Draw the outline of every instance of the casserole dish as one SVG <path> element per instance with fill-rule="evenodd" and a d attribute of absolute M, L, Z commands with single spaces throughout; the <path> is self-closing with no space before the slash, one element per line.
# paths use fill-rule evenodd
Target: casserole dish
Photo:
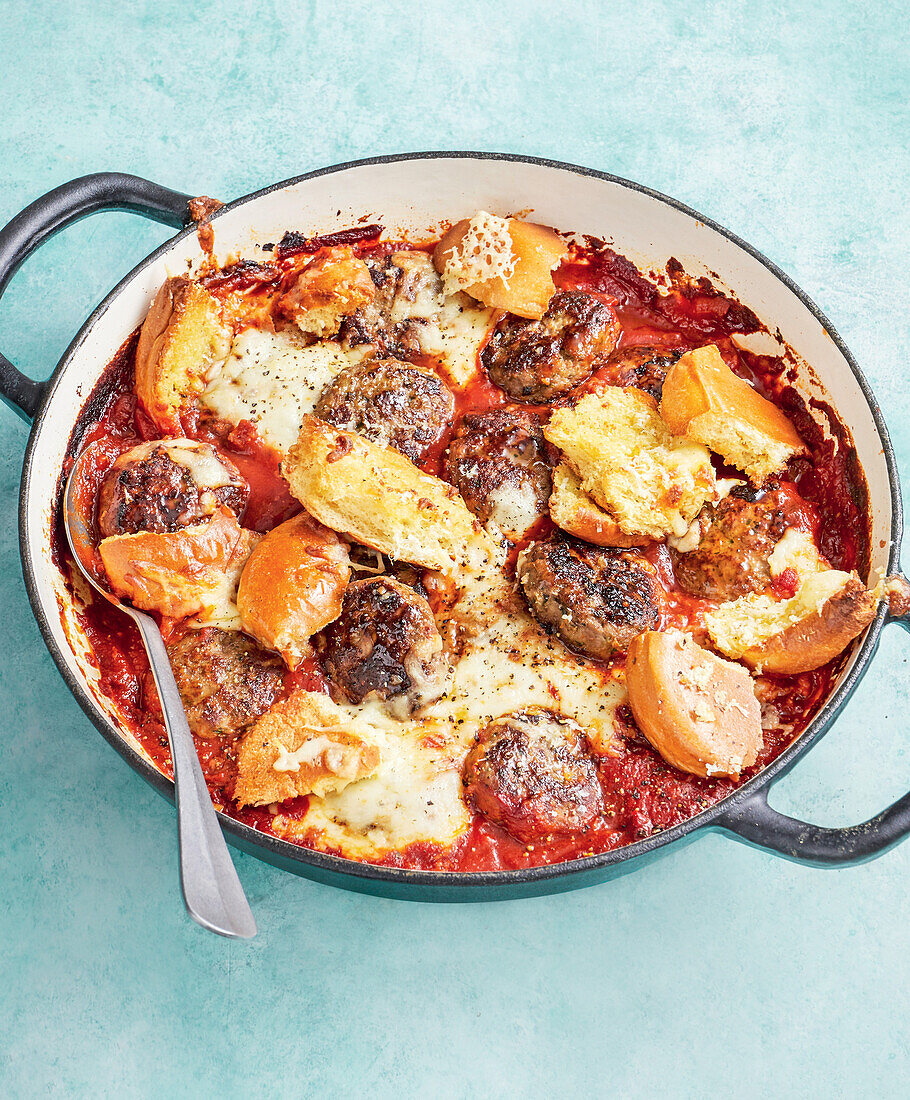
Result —
<path fill-rule="evenodd" d="M 281 183 L 228 205 L 211 216 L 218 255 L 245 254 L 296 225 L 321 234 L 364 217 L 408 231 L 440 223 L 453 211 L 472 209 L 530 209 L 545 224 L 568 225 L 607 238 L 640 267 L 661 269 L 672 254 L 693 276 L 706 275 L 757 314 L 813 369 L 800 372 L 799 386 L 808 396 L 828 400 L 846 420 L 869 487 L 871 567 L 891 574 L 896 568 L 901 529 L 900 495 L 890 445 L 880 411 L 853 359 L 816 307 L 775 267 L 736 237 L 673 200 L 616 178 L 553 162 L 486 154 L 414 154 L 343 165 Z M 128 175 L 100 174 L 67 184 L 34 203 L 0 233 L 0 290 L 27 253 L 69 222 L 100 209 L 129 209 L 184 230 L 129 274 L 89 318 L 46 386 L 29 381 L 5 360 L 0 361 L 0 381 L 5 398 L 25 416 L 34 418 L 23 474 L 20 517 L 23 569 L 32 605 L 48 646 L 77 700 L 108 741 L 160 792 L 172 795 L 172 786 L 120 729 L 98 689 L 87 647 L 53 553 L 51 534 L 59 477 L 80 412 L 106 367 L 142 319 L 164 277 L 198 263 L 202 251 L 190 214 L 190 198 Z M 221 817 L 231 842 L 287 869 L 335 885 L 414 900 L 484 900 L 540 894 L 591 884 L 634 869 L 672 843 L 710 825 L 795 859 L 831 864 L 861 860 L 880 853 L 910 831 L 910 794 L 870 821 L 850 829 L 819 829 L 776 813 L 767 806 L 767 787 L 820 737 L 849 697 L 871 657 L 889 614 L 883 607 L 840 673 L 832 692 L 808 728 L 774 762 L 723 801 L 676 826 L 622 848 L 570 862 L 514 871 L 455 874 L 359 864 L 302 848 Z"/>

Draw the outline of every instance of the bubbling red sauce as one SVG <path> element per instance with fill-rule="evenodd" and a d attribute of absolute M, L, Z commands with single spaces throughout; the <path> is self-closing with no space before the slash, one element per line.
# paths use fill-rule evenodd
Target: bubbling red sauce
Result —
<path fill-rule="evenodd" d="M 612 303 L 620 321 L 619 348 L 642 345 L 685 350 L 714 342 L 730 367 L 785 410 L 808 445 L 810 454 L 793 459 L 780 487 L 788 524 L 810 533 L 835 568 L 868 572 L 868 503 L 865 483 L 849 433 L 829 407 L 814 402 L 814 411 L 826 415 L 830 430 L 824 433 L 795 389 L 792 362 L 745 352 L 732 338 L 762 330 L 753 312 L 717 291 L 706 279 L 691 280 L 676 261 L 668 262 L 669 287 L 661 287 L 600 241 L 587 238 L 553 274 L 558 288 L 586 290 Z M 642 737 L 627 706 L 618 708 L 615 753 L 597 758 L 606 812 L 581 834 L 525 845 L 476 812 L 467 832 L 448 847 L 422 842 L 373 861 L 386 866 L 464 872 L 509 870 L 557 863 L 615 849 L 680 823 L 724 798 L 740 784 L 730 779 L 703 779 L 674 770 Z M 144 650 L 130 620 L 100 600 L 78 613 L 98 669 L 100 691 L 114 702 L 124 724 L 163 774 L 172 777 L 170 753 Z M 90 446 L 92 456 L 81 498 L 88 510 L 108 467 L 122 451 L 161 434 L 139 406 L 134 393 L 135 333 L 111 364 L 87 404 L 70 446 L 73 455 Z M 204 281 L 229 316 L 266 313 L 271 300 L 321 248 L 346 244 L 363 254 L 415 246 L 377 241 L 382 227 L 366 226 L 319 239 L 288 233 L 268 262 L 244 261 L 210 273 Z M 183 424 L 186 435 L 218 445 L 251 485 L 243 525 L 264 533 L 301 510 L 280 474 L 280 460 L 259 439 L 252 424 L 228 425 L 191 416 Z M 773 705 L 777 725 L 765 731 L 763 750 L 739 782 L 743 783 L 775 759 L 808 724 L 827 696 L 844 656 L 826 666 L 797 676 L 760 676 L 759 690 Z M 215 805 L 252 828 L 324 851 L 332 851 L 297 829 L 292 839 L 275 821 L 305 822 L 308 798 L 296 798 L 277 807 L 239 808 L 231 797 L 236 774 L 236 748 L 217 739 L 195 739 Z M 684 628 L 704 638 L 704 614 L 717 603 L 689 595 L 675 584 L 668 552 L 660 543 L 643 551 L 658 569 L 663 591 L 660 626 Z M 509 398 L 481 373 L 457 394 L 452 427 L 421 464 L 426 472 L 439 476 L 450 435 L 465 416 L 506 405 Z M 316 657 L 285 675 L 284 690 L 328 691 Z M 73 569 L 57 510 L 54 539 L 55 560 L 67 577 Z M 509 554 L 508 570 L 523 546 L 554 531 L 545 516 Z M 776 582 L 776 595 L 791 596 L 795 579 L 784 574 Z M 161 629 L 173 641 L 187 628 L 165 620 Z M 593 674 L 607 674 L 609 667 L 594 664 Z M 588 385 L 610 382 L 596 374 Z M 720 476 L 736 474 L 719 466 Z"/>

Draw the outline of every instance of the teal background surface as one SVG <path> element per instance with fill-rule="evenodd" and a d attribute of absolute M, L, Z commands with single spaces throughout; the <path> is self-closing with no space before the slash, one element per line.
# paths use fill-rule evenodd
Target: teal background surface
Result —
<path fill-rule="evenodd" d="M 902 1097 L 909 1091 L 908 844 L 861 868 L 808 870 L 710 833 L 632 876 L 578 893 L 514 903 L 445 907 L 376 900 L 317 886 L 238 854 L 237 865 L 262 931 L 252 943 L 224 942 L 186 919 L 176 883 L 174 810 L 131 773 L 80 712 L 42 644 L 20 577 L 15 512 L 26 427 L 0 407 L 0 590 L 3 626 L 0 696 L 0 1088 L 5 1096 L 317 1096 Z M 310 169 L 361 156 L 431 148 L 501 150 L 559 158 L 628 177 L 680 198 L 744 236 L 789 272 L 829 314 L 871 380 L 888 417 L 902 474 L 910 479 L 910 402 L 907 383 L 907 31 L 901 3 L 677 3 L 672 0 L 470 3 L 117 2 L 5 0 L 0 54 L 0 217 L 5 221 L 44 190 L 86 172 L 115 168 L 223 200 Z M 825 740 L 772 793 L 775 807 L 822 824 L 849 824 L 875 813 L 909 785 L 907 637 L 892 629 L 854 699 Z M 125 214 L 90 218 L 53 240 L 17 275 L 0 307 L 0 349 L 34 377 L 46 377 L 86 314 L 128 269 L 166 237 L 166 230 Z"/>

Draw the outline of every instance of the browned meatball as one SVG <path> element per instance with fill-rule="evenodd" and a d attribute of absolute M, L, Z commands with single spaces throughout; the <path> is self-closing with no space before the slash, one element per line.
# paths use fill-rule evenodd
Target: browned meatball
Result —
<path fill-rule="evenodd" d="M 727 601 L 765 588 L 771 581 L 769 557 L 788 525 L 779 489 L 755 490 L 746 484 L 735 488 L 719 503 L 706 505 L 698 517 L 701 528 L 701 537 L 697 548 L 686 553 L 670 548 L 676 582 L 692 595 Z"/>
<path fill-rule="evenodd" d="M 387 701 L 389 712 L 400 717 L 406 717 L 439 698 L 444 693 L 450 668 L 443 652 L 442 641 L 428 601 L 414 589 L 392 577 L 381 576 L 351 583 L 347 588 L 341 616 L 325 630 L 320 646 L 325 670 L 337 700 L 359 703 L 371 697 Z"/>
<path fill-rule="evenodd" d="M 546 444 L 538 417 L 520 409 L 503 409 L 466 417 L 459 426 L 447 451 L 445 467 L 448 480 L 458 489 L 469 509 L 485 523 L 492 519 L 508 538 L 519 539 L 536 519 L 545 512 L 552 488 L 551 467 Z"/>
<path fill-rule="evenodd" d="M 374 301 L 345 318 L 340 335 L 346 346 L 373 344 L 389 353 L 419 350 L 423 326 L 437 317 L 442 304 L 442 282 L 429 254 L 418 250 L 409 250 L 391 253 L 371 253 L 364 257 L 375 291 Z"/>
<path fill-rule="evenodd" d="M 271 706 L 283 688 L 283 663 L 277 655 L 262 650 L 252 639 L 238 632 L 209 627 L 186 634 L 167 648 L 191 729 L 199 737 L 236 739 Z"/>
<path fill-rule="evenodd" d="M 431 254 L 416 250 L 397 251 L 387 256 L 368 256 L 366 260 L 377 293 L 377 303 L 385 318 L 388 325 L 394 326 L 433 318 L 438 314 L 442 295 L 442 281 L 433 263 Z"/>
<path fill-rule="evenodd" d="M 434 372 L 392 359 L 365 362 L 343 370 L 324 390 L 315 408 L 318 417 L 339 427 L 362 434 L 374 442 L 395 448 L 413 461 L 419 461 L 440 438 L 454 415 L 454 399 L 450 390 Z"/>
<path fill-rule="evenodd" d="M 669 368 L 682 356 L 682 350 L 669 350 L 646 346 L 620 348 L 611 354 L 602 373 L 598 378 L 602 377 L 612 385 L 621 386 L 633 386 L 660 400 L 664 381 Z"/>
<path fill-rule="evenodd" d="M 501 321 L 483 350 L 481 360 L 490 380 L 514 398 L 527 403 L 544 403 L 564 394 L 586 379 L 614 347 L 618 329 L 615 312 L 600 299 L 581 291 L 555 293 L 541 320 L 525 320 L 509 314 Z"/>
<path fill-rule="evenodd" d="M 480 812 L 526 844 L 543 840 L 551 836 L 569 834 L 585 828 L 603 809 L 603 795 L 594 763 L 588 752 L 583 732 L 577 724 L 548 710 L 535 707 L 496 719 L 482 730 L 465 761 L 463 775 L 466 797 Z"/>
<path fill-rule="evenodd" d="M 97 521 L 100 534 L 104 537 L 141 531 L 170 532 L 200 522 L 222 504 L 241 518 L 245 508 L 250 489 L 234 465 L 209 445 L 189 440 L 174 439 L 141 444 L 118 456 L 100 487 L 97 504 Z"/>
<path fill-rule="evenodd" d="M 625 650 L 636 635 L 657 627 L 660 619 L 657 570 L 637 551 L 600 548 L 579 541 L 560 538 L 531 544 L 518 558 L 517 576 L 530 608 L 539 621 L 553 630 L 568 647 L 596 659 L 607 660 L 615 650 Z"/>

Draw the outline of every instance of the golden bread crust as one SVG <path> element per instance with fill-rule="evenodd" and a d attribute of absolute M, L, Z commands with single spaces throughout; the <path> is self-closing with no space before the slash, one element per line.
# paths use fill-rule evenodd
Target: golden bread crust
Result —
<path fill-rule="evenodd" d="M 492 545 L 452 486 L 421 471 L 402 454 L 306 415 L 296 444 L 290 451 L 281 467 L 294 495 L 311 515 L 336 532 L 398 560 L 437 570 L 449 576 L 482 566 L 489 560 Z"/>
<path fill-rule="evenodd" d="M 142 531 L 134 534 L 113 535 L 103 539 L 98 549 L 113 592 L 142 610 L 155 611 L 175 619 L 200 614 L 218 605 L 227 578 L 236 573 L 260 537 L 240 527 L 235 515 L 223 506 L 204 522 L 171 532 Z"/>
<path fill-rule="evenodd" d="M 704 444 L 759 484 L 784 468 L 791 457 L 806 450 L 805 445 L 784 413 L 733 372 L 724 361 L 716 345 L 709 345 L 686 353 L 669 369 L 663 385 L 660 409 L 663 419 L 674 433 L 687 436 Z"/>
<path fill-rule="evenodd" d="M 548 505 L 551 518 L 555 524 L 568 534 L 602 547 L 630 548 L 647 544 L 648 540 L 645 536 L 627 534 L 622 531 L 613 517 L 598 505 L 590 495 L 584 492 L 579 477 L 564 459 L 557 466 L 552 474 L 553 486 Z"/>
<path fill-rule="evenodd" d="M 374 302 L 376 291 L 366 263 L 354 254 L 350 247 L 333 248 L 315 259 L 301 271 L 296 281 L 278 301 L 278 310 L 295 322 L 302 331 L 321 336 L 331 336 L 338 332 L 342 319 Z"/>
<path fill-rule="evenodd" d="M 338 617 L 350 574 L 348 546 L 334 533 L 303 512 L 269 531 L 248 558 L 241 575 L 237 596 L 237 605 L 244 630 L 267 648 L 278 651 L 292 670 L 311 652 L 310 638 Z"/>
<path fill-rule="evenodd" d="M 508 220 L 508 229 L 514 266 L 511 274 L 506 281 L 500 276 L 482 280 L 461 288 L 469 295 L 486 306 L 502 309 L 521 317 L 535 319 L 542 317 L 556 289 L 551 272 L 568 253 L 567 245 L 552 228 L 534 223 L 523 222 L 513 218 Z M 468 232 L 472 219 L 464 219 L 453 226 L 440 240 L 433 253 L 433 260 L 437 270 L 444 275 L 447 263 L 458 257 L 459 246 Z"/>
<path fill-rule="evenodd" d="M 743 645 L 730 645 L 730 631 L 722 616 L 730 614 L 729 604 L 706 616 L 709 632 L 718 648 L 740 659 L 753 668 L 763 671 L 791 675 L 816 669 L 837 657 L 874 619 L 880 597 L 876 591 L 867 589 L 857 576 L 829 571 L 815 577 L 845 577 L 840 589 L 826 598 L 812 599 L 813 581 L 806 582 L 794 598 L 784 602 L 780 617 L 771 631 L 758 629 Z M 751 598 L 745 597 L 735 604 L 743 605 Z"/>
<path fill-rule="evenodd" d="M 380 763 L 380 750 L 369 738 L 368 726 L 341 709 L 326 696 L 297 690 L 286 699 L 275 704 L 257 721 L 240 743 L 237 762 L 238 770 L 235 797 L 239 805 L 266 805 L 309 794 L 323 796 L 374 774 Z"/>
<path fill-rule="evenodd" d="M 201 393 L 205 385 L 205 375 L 212 363 L 227 356 L 230 346 L 231 328 L 223 322 L 219 305 L 215 297 L 188 277 L 169 278 L 161 287 L 149 310 L 140 333 L 135 359 L 136 392 L 145 410 L 164 433 L 182 434 L 179 414 L 190 399 Z"/>
<path fill-rule="evenodd" d="M 676 631 L 651 631 L 634 638 L 627 654 L 626 677 L 630 706 L 641 731 L 668 763 L 685 772 L 704 777 L 738 777 L 743 769 L 754 764 L 763 743 L 760 708 L 748 671 L 741 665 L 726 661 L 697 645 L 689 635 Z"/>

